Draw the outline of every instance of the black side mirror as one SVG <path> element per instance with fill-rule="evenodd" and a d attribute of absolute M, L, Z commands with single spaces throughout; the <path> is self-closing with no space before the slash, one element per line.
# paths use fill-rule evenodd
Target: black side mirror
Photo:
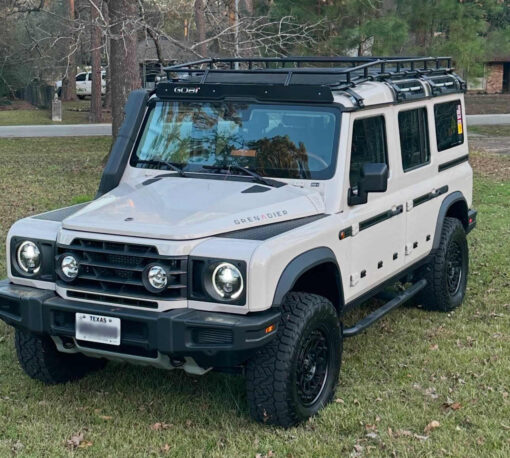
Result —
<path fill-rule="evenodd" d="M 387 164 L 383 163 L 368 163 L 363 165 L 361 172 L 361 176 L 357 186 L 349 189 L 348 204 L 352 206 L 366 203 L 368 199 L 368 192 L 386 192 L 387 187 L 389 172 Z"/>

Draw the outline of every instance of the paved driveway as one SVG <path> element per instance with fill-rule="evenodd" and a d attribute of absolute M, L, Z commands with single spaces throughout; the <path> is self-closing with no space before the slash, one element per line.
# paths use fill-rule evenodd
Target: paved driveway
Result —
<path fill-rule="evenodd" d="M 22 126 L 0 126 L 0 137 L 7 138 L 45 137 L 63 137 L 86 136 L 111 136 L 112 132 L 111 124 L 80 124 L 78 125 L 44 125 Z"/>
<path fill-rule="evenodd" d="M 0 137 L 9 138 L 38 137 L 61 137 L 84 136 L 111 136 L 111 124 L 80 124 L 78 125 L 46 125 L 24 126 L 0 126 Z M 510 125 L 510 114 L 504 114 L 500 115 L 467 115 L 468 125 Z"/>

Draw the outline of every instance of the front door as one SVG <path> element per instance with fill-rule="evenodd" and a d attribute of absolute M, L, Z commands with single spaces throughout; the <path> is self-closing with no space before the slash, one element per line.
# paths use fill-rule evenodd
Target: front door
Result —
<path fill-rule="evenodd" d="M 394 139 L 387 136 L 387 119 L 382 113 L 367 116 L 366 114 L 354 119 L 351 125 L 352 135 L 349 180 L 348 187 L 355 192 L 361 179 L 361 170 L 366 163 L 386 163 L 390 171 L 387 192 L 369 193 L 367 203 L 348 207 L 348 216 L 352 230 L 349 290 L 345 295 L 348 301 L 358 298 L 389 278 L 403 268 L 405 262 L 403 250 L 405 235 L 405 217 L 403 197 L 399 191 L 396 180 L 392 178 L 392 160 L 388 147 L 394 148 Z"/>

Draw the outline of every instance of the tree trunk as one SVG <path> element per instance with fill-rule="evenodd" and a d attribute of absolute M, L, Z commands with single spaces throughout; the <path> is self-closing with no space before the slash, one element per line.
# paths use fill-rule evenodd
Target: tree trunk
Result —
<path fill-rule="evenodd" d="M 76 43 L 74 30 L 75 12 L 75 0 L 67 0 L 67 14 L 70 25 L 68 33 L 70 36 L 68 40 L 68 45 L 67 50 L 68 54 L 67 61 L 67 68 L 66 75 L 62 82 L 62 100 L 67 101 L 76 100 Z"/>
<path fill-rule="evenodd" d="M 102 120 L 102 85 L 101 62 L 101 30 L 97 23 L 99 17 L 97 0 L 90 0 L 91 34 L 91 61 L 92 71 L 91 96 L 90 119 L 91 123 L 100 123 Z"/>
<path fill-rule="evenodd" d="M 130 0 L 109 0 L 109 13 L 111 28 L 111 42 L 110 65 L 112 106 L 112 128 L 114 140 L 117 136 L 124 117 L 124 106 L 131 91 L 140 87 L 141 85 L 138 62 L 137 61 L 137 35 L 134 22 L 135 23 L 138 13 L 137 3 Z"/>
<path fill-rule="evenodd" d="M 205 9 L 204 0 L 195 0 L 194 6 L 195 24 L 197 29 L 197 33 L 198 43 L 202 42 L 206 40 L 206 32 Z M 208 55 L 207 43 L 202 43 L 198 48 L 198 52 L 204 57 Z"/>
<path fill-rule="evenodd" d="M 244 8 L 246 12 L 249 16 L 253 16 L 254 12 L 253 0 L 244 0 Z"/>
<path fill-rule="evenodd" d="M 110 44 L 111 42 L 109 33 L 107 33 L 105 38 L 106 60 L 106 91 L 103 103 L 103 107 L 107 109 L 111 109 L 111 77 L 110 62 L 111 48 Z M 109 26 L 109 11 L 107 1 L 103 1 L 103 16 Z"/>

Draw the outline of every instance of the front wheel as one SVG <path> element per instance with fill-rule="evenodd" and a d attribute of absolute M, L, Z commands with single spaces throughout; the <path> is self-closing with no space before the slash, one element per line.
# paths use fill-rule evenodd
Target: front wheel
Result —
<path fill-rule="evenodd" d="M 247 365 L 247 386 L 248 400 L 252 417 L 260 422 L 287 427 L 294 425 L 314 415 L 333 398 L 338 380 L 342 351 L 342 331 L 336 311 L 331 302 L 321 296 L 305 293 L 292 292 L 287 295 L 283 305 L 282 314 L 276 338 L 261 350 Z"/>
<path fill-rule="evenodd" d="M 15 334 L 15 342 L 16 350 L 19 362 L 22 368 L 29 377 L 42 382 L 48 385 L 59 384 L 79 379 L 91 372 L 103 368 L 106 364 L 107 360 L 87 357 L 81 354 L 67 354 L 59 352 L 56 348 L 55 344 L 49 336 L 41 336 L 25 330 L 20 329 L 16 329 Z"/>
<path fill-rule="evenodd" d="M 423 290 L 418 298 L 424 309 L 448 312 L 460 306 L 464 298 L 467 286 L 469 254 L 465 229 L 458 219 L 447 217 L 442 228 L 440 245 L 429 265 L 425 268 L 423 276 L 428 282 L 427 287 Z"/>

